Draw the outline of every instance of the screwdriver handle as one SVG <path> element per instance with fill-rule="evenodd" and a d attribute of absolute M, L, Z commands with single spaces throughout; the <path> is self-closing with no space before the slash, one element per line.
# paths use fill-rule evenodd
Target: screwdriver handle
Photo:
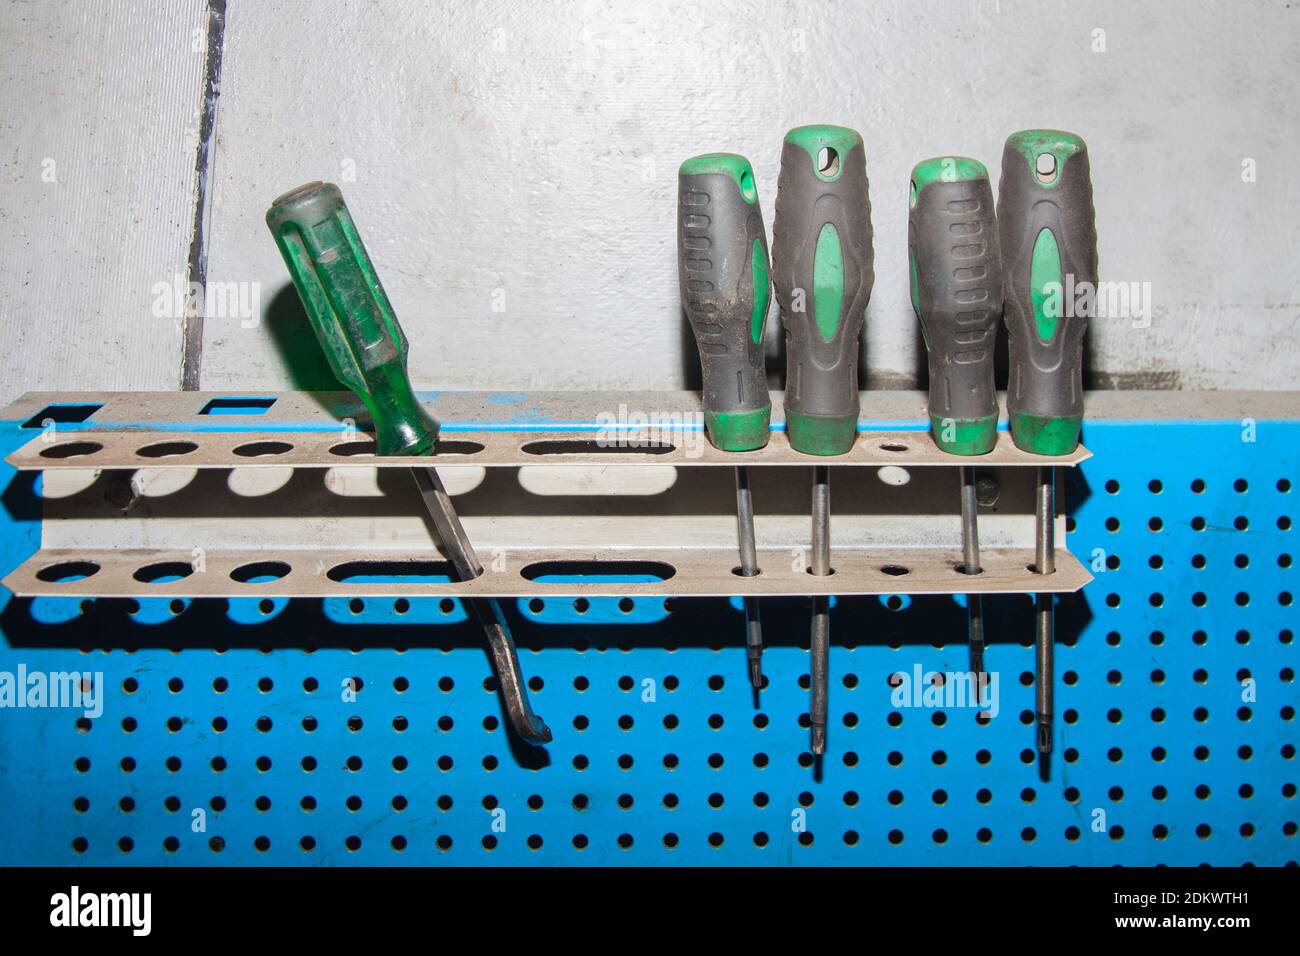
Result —
<path fill-rule="evenodd" d="M 1003 154 L 998 210 L 1005 288 L 1005 320 L 1009 335 L 1008 407 L 1013 441 L 1020 449 L 1046 455 L 1067 455 L 1077 447 L 1083 408 L 1082 379 L 1082 345 L 1097 277 L 1096 231 L 1088 151 L 1082 139 L 1072 133 L 1040 129 L 1016 132 L 1007 139 Z M 1076 297 L 1086 289 L 1091 291 L 1082 302 Z"/>
<path fill-rule="evenodd" d="M 678 269 L 681 300 L 697 341 L 702 370 L 706 428 L 712 444 L 726 452 L 759 449 L 768 443 L 771 405 L 766 383 L 763 344 L 770 294 L 768 247 L 752 169 L 747 159 L 736 154 L 714 153 L 689 158 L 679 169 L 678 216 Z"/>
<path fill-rule="evenodd" d="M 863 141 L 857 131 L 837 126 L 816 125 L 796 128 L 787 133 L 783 146 L 773 233 L 773 278 L 786 332 L 787 354 L 786 411 L 790 444 L 798 451 L 814 455 L 846 454 L 854 443 L 859 407 L 858 378 L 859 340 L 874 279 L 871 215 Z"/>
<path fill-rule="evenodd" d="M 415 397 L 407 372 L 408 344 L 337 185 L 313 181 L 275 199 L 265 218 L 281 252 L 311 324 L 335 375 L 362 400 L 374 421 L 378 452 L 382 455 L 421 455 L 433 453 L 439 426 Z"/>
<path fill-rule="evenodd" d="M 908 238 L 911 298 L 929 354 L 929 415 L 936 445 L 950 454 L 971 456 L 988 453 L 996 443 L 998 411 L 994 381 L 994 348 L 1003 300 L 1001 260 L 991 185 L 985 165 L 971 158 L 950 156 L 927 159 L 914 167 L 910 184 Z"/>

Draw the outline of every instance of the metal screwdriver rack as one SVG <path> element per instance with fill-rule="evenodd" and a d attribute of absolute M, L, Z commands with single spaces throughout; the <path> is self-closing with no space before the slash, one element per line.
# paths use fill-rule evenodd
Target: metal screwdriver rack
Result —
<path fill-rule="evenodd" d="M 835 576 L 821 580 L 801 572 L 796 563 L 769 553 L 761 576 L 736 575 L 736 548 L 664 538 L 637 542 L 606 527 L 604 543 L 556 547 L 541 539 L 497 549 L 497 559 L 474 581 L 405 581 L 399 572 L 382 581 L 364 573 L 367 562 L 430 562 L 440 558 L 431 548 L 364 535 L 330 542 L 300 540 L 296 550 L 283 539 L 187 540 L 178 548 L 122 547 L 119 514 L 92 512 L 75 514 L 76 525 L 88 534 L 83 545 L 55 537 L 5 578 L 4 584 L 20 596 L 139 598 L 170 597 L 450 597 L 472 595 L 530 599 L 562 592 L 570 597 L 871 595 L 894 593 L 904 575 L 909 593 L 1007 593 L 1079 590 L 1091 576 L 1062 548 L 1056 573 L 1045 580 L 1031 572 L 1032 548 L 986 548 L 981 576 L 960 575 L 961 547 L 933 540 L 907 549 L 907 561 L 887 548 L 835 547 Z M 28 396 L 11 407 L 13 416 L 51 423 L 6 458 L 19 471 L 86 475 L 151 469 L 323 471 L 333 468 L 410 468 L 410 458 L 376 456 L 371 439 L 341 424 L 361 416 L 344 395 L 328 397 L 325 406 L 301 393 L 258 397 L 271 405 L 252 416 L 202 415 L 212 402 L 239 402 L 237 396 L 156 393 L 106 396 Z M 511 430 L 466 419 L 501 399 L 470 394 L 443 398 L 440 408 L 454 403 L 465 418 L 449 418 L 436 462 L 441 466 L 572 469 L 753 467 L 794 468 L 826 463 L 838 468 L 956 469 L 962 462 L 938 450 L 927 433 L 901 428 L 863 432 L 851 454 L 819 460 L 794 452 L 779 431 L 765 449 L 747 453 L 720 453 L 703 439 L 692 397 L 674 394 L 654 426 L 601 425 L 601 414 L 627 404 L 626 396 L 594 394 L 553 399 L 561 418 L 552 427 Z M 980 465 L 1000 469 L 1074 465 L 1090 456 L 1085 448 L 1057 460 L 1018 451 L 1005 433 Z M 42 411 L 101 403 L 91 420 L 69 429 Z M 655 580 L 636 582 L 600 573 L 607 563 L 615 570 L 637 563 Z M 203 551 L 203 574 L 185 573 L 194 547 Z M 581 566 L 587 573 L 556 583 L 553 570 Z M 490 532 L 480 546 L 494 548 Z M 666 406 L 660 395 L 651 407 Z"/>
<path fill-rule="evenodd" d="M 922 393 L 866 393 L 856 448 L 835 466 L 831 578 L 820 592 L 797 559 L 807 547 L 810 460 L 789 451 L 779 430 L 762 453 L 719 455 L 693 430 L 698 398 L 686 393 L 423 394 L 445 428 L 438 462 L 488 571 L 476 582 L 454 584 L 435 551 L 409 482 L 368 452 L 360 409 L 351 396 L 269 393 L 30 393 L 0 413 L 5 485 L 1 668 L 101 671 L 107 687 L 99 719 L 49 708 L 0 721 L 4 861 L 128 864 L 686 864 L 1287 862 L 1296 859 L 1293 574 L 1289 541 L 1300 407 L 1295 395 L 1090 395 L 1084 449 L 1059 465 L 1056 575 L 1032 573 L 1034 458 L 1001 441 L 977 466 L 1000 490 L 981 512 L 983 575 L 962 575 L 956 461 L 929 443 Z M 1001 713 L 988 721 L 960 709 L 917 710 L 890 705 L 890 680 L 900 671 L 959 672 L 968 666 L 960 594 L 987 593 L 988 669 L 1002 674 Z M 520 747 L 507 732 L 480 637 L 455 598 L 473 593 L 506 597 L 536 708 L 556 731 L 547 748 Z M 1058 753 L 1047 767 L 1033 753 L 1032 592 L 1058 592 Z M 821 763 L 807 753 L 807 595 L 834 593 L 829 751 Z M 730 469 L 745 457 L 753 475 L 762 575 L 738 576 Z M 740 594 L 764 596 L 766 686 L 756 701 L 746 681 Z M 638 431 L 637 410 L 659 410 L 684 426 Z M 1241 674 L 1258 682 L 1258 702 L 1241 702 Z M 627 438 L 628 451 L 602 445 L 611 429 Z M 1243 419 L 1259 432 L 1243 447 Z"/>

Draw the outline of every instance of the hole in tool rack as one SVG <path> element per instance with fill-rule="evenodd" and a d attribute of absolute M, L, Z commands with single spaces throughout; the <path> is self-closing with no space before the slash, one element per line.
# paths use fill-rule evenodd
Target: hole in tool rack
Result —
<path fill-rule="evenodd" d="M 200 411 L 199 415 L 262 415 L 275 404 L 276 397 L 258 397 L 234 396 L 211 399 Z"/>
<path fill-rule="evenodd" d="M 261 561 L 246 564 L 236 568 L 230 572 L 231 579 L 240 583 L 259 584 L 281 579 L 290 573 L 291 568 L 287 563 L 279 561 Z"/>
<path fill-rule="evenodd" d="M 133 578 L 141 583 L 160 584 L 178 580 L 188 577 L 193 573 L 194 569 L 191 564 L 180 561 L 169 561 L 148 565 L 138 569 L 133 574 Z"/>
<path fill-rule="evenodd" d="M 906 452 L 910 450 L 910 446 L 902 443 L 894 442 L 884 442 L 879 445 L 880 450 L 897 453 Z"/>
<path fill-rule="evenodd" d="M 483 451 L 485 446 L 476 442 L 464 440 L 438 440 L 435 445 L 434 457 L 458 455 L 472 455 Z"/>
<path fill-rule="evenodd" d="M 342 457 L 371 456 L 377 454 L 377 446 L 375 442 L 366 440 L 352 440 L 332 446 L 329 450 L 331 454 Z"/>
<path fill-rule="evenodd" d="M 628 439 L 629 444 L 608 444 L 595 440 L 551 440 L 531 442 L 522 446 L 521 451 L 530 455 L 585 454 L 606 454 L 659 455 L 668 454 L 676 450 L 675 445 L 664 443 L 652 443 L 647 439 L 634 439 Z M 631 444 L 639 441 L 642 444 Z"/>
<path fill-rule="evenodd" d="M 198 449 L 198 445 L 190 441 L 167 441 L 147 445 L 137 450 L 135 454 L 140 457 L 155 458 L 175 457 L 192 453 Z"/>
<path fill-rule="evenodd" d="M 338 583 L 353 585 L 380 583 L 400 583 L 423 581 L 443 583 L 455 581 L 450 563 L 438 561 L 362 560 L 346 562 L 330 569 L 326 574 L 329 579 Z"/>
<path fill-rule="evenodd" d="M 910 569 L 904 566 L 898 565 L 885 565 L 880 568 L 881 573 L 891 576 L 902 576 L 910 573 Z"/>
<path fill-rule="evenodd" d="M 47 406 L 23 423 L 22 428 L 27 429 L 43 428 L 50 424 L 71 424 L 84 422 L 104 406 L 101 404 L 55 403 Z"/>
<path fill-rule="evenodd" d="M 286 442 L 266 440 L 247 443 L 238 446 L 233 450 L 235 455 L 243 457 L 265 457 L 285 454 L 293 449 L 293 445 Z"/>
<path fill-rule="evenodd" d="M 625 561 L 544 561 L 525 566 L 520 573 L 524 579 L 546 584 L 558 584 L 575 583 L 574 579 L 615 579 L 619 583 L 637 583 L 669 580 L 676 575 L 676 568 L 666 562 L 629 560 Z"/>
<path fill-rule="evenodd" d="M 51 459 L 65 459 L 86 456 L 102 450 L 104 446 L 98 442 L 88 441 L 73 441 L 54 444 L 40 451 L 40 457 Z"/>
<path fill-rule="evenodd" d="M 64 583 L 83 579 L 92 576 L 100 570 L 100 566 L 96 562 L 86 561 L 67 561 L 54 564 L 41 569 L 36 574 L 37 579 L 49 583 Z"/>

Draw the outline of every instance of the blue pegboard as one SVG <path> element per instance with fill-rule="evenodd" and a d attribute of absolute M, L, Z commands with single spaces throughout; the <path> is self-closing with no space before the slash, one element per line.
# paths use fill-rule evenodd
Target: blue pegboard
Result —
<path fill-rule="evenodd" d="M 1027 597 L 986 598 L 990 667 L 1000 674 L 999 716 L 981 723 L 971 709 L 901 709 L 891 706 L 890 674 L 966 669 L 963 610 L 954 598 L 839 599 L 833 618 L 830 750 L 819 773 L 807 751 L 807 608 L 802 601 L 764 601 L 768 687 L 757 710 L 746 681 L 738 610 L 730 601 L 623 599 L 517 607 L 511 613 L 536 708 L 556 731 L 546 751 L 511 747 L 478 633 L 455 601 L 358 602 L 8 602 L 1 617 L 0 671 L 102 670 L 108 687 L 102 718 L 88 722 L 63 709 L 0 711 L 0 864 L 372 865 L 947 864 L 1283 864 L 1297 861 L 1293 527 L 1300 422 L 1260 421 L 1246 443 L 1240 423 L 1095 422 L 1086 425 L 1085 440 L 1096 456 L 1063 482 L 1071 520 L 1070 548 L 1093 567 L 1095 582 L 1057 605 L 1057 752 L 1046 778 L 1033 750 L 1031 608 Z M 4 570 L 36 550 L 39 514 L 32 478 L 4 468 Z M 6 453 L 32 435 L 11 423 L 0 434 Z"/>

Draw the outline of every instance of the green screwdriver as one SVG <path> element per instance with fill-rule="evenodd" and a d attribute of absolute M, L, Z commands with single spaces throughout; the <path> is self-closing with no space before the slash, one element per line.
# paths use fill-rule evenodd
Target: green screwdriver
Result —
<path fill-rule="evenodd" d="M 695 336 L 701 361 L 706 430 L 710 441 L 720 450 L 740 452 L 755 450 L 768 444 L 771 404 L 766 385 L 763 343 L 770 293 L 767 242 L 752 169 L 747 159 L 736 154 L 714 153 L 689 158 L 679 169 L 678 216 L 678 269 L 681 301 Z M 748 468 L 735 468 L 741 575 L 752 576 L 759 574 Z M 749 677 L 754 690 L 762 688 L 762 631 L 757 597 L 744 599 Z"/>
<path fill-rule="evenodd" d="M 1073 133 L 1037 128 L 1011 134 L 1004 147 L 997 213 L 1004 269 L 1006 326 L 1008 330 L 1010 369 L 1007 400 L 1013 441 L 1019 449 L 1047 456 L 1069 455 L 1077 448 L 1083 411 L 1082 348 L 1089 308 L 1071 294 L 1095 289 L 1097 274 L 1096 232 L 1089 159 L 1085 142 Z M 1052 748 L 1053 680 L 1053 610 L 1051 594 L 1036 595 L 1036 714 L 1038 751 L 1048 755 Z M 1054 573 L 1054 467 L 1038 468 L 1036 502 L 1036 572 L 1044 575 Z"/>
<path fill-rule="evenodd" d="M 914 167 L 910 185 L 908 235 L 911 298 L 928 351 L 929 377 L 928 409 L 934 441 L 943 451 L 970 458 L 990 452 L 996 443 L 998 411 L 994 380 L 994 348 L 1003 298 L 1001 261 L 991 184 L 984 164 L 964 156 L 931 157 Z M 963 465 L 960 470 L 963 555 L 962 573 L 980 574 L 975 468 Z M 983 599 L 977 594 L 966 594 L 971 670 L 981 680 L 984 672 Z"/>
<path fill-rule="evenodd" d="M 265 216 L 314 330 L 335 375 L 361 399 L 373 419 L 379 455 L 420 457 L 435 454 L 439 425 L 417 400 L 407 374 L 407 342 L 337 185 L 313 181 L 276 198 Z M 532 711 L 507 622 L 497 599 L 471 598 L 467 602 L 483 626 L 511 724 L 523 740 L 537 745 L 552 740 L 550 729 Z M 435 467 L 413 467 L 411 471 L 436 531 L 460 580 L 471 580 L 484 572 Z"/>
<path fill-rule="evenodd" d="M 858 372 L 860 336 L 874 279 L 871 216 L 863 140 L 855 130 L 835 126 L 815 125 L 792 129 L 784 139 L 773 230 L 772 262 L 774 283 L 786 333 L 787 367 L 785 406 L 789 443 L 796 451 L 815 456 L 845 455 L 854 447 L 859 409 Z M 810 636 L 812 753 L 824 754 L 828 707 L 829 637 L 829 598 L 814 595 Z M 811 574 L 830 575 L 829 466 L 817 465 L 813 474 Z"/>

